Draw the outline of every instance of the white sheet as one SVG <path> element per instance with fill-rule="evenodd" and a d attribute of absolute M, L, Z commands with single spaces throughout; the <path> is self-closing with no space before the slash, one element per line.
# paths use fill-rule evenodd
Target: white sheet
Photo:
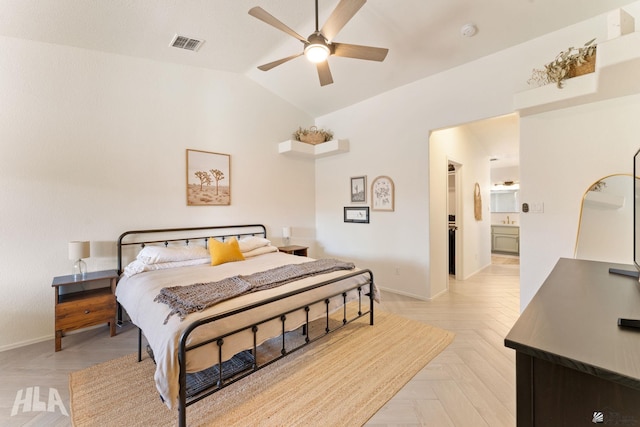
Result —
<path fill-rule="evenodd" d="M 157 366 L 155 376 L 156 386 L 168 407 L 173 407 L 177 399 L 179 386 L 178 381 L 179 366 L 177 351 L 181 334 L 191 321 L 220 313 L 315 283 L 344 275 L 345 271 L 334 272 L 301 280 L 272 289 L 245 295 L 220 303 L 200 313 L 193 313 L 181 322 L 178 316 L 171 316 L 167 324 L 162 324 L 170 311 L 168 305 L 152 301 L 163 287 L 215 281 L 238 274 L 249 274 L 287 264 L 302 263 L 313 259 L 275 252 L 217 266 L 202 265 L 144 272 L 131 277 L 123 276 L 118 283 L 116 294 L 118 301 L 126 310 L 134 324 L 141 328 L 154 353 Z M 240 314 L 201 327 L 192 334 L 188 344 L 194 344 L 206 338 L 219 336 L 243 326 L 251 325 L 271 315 L 281 313 L 293 308 L 341 291 L 350 285 L 366 282 L 367 276 L 358 276 L 317 289 Z M 187 359 L 187 372 L 198 372 L 218 362 L 217 348 L 212 344 L 189 352 Z M 253 347 L 253 334 L 248 331 L 224 339 L 223 359 L 228 359 L 240 351 Z M 277 320 L 259 327 L 258 336 L 259 343 L 281 332 L 281 322 Z M 303 311 L 287 315 L 287 329 L 292 330 L 303 324 L 306 318 Z M 325 312 L 324 303 L 311 307 L 310 318 L 319 317 Z M 339 308 L 342 304 L 341 298 L 333 298 L 329 308 Z M 356 297 L 355 291 L 350 293 L 350 300 Z"/>

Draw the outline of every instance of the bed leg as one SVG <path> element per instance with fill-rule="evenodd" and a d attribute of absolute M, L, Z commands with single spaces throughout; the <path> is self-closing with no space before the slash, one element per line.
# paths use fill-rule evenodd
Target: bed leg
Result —
<path fill-rule="evenodd" d="M 123 325 L 122 316 L 122 305 L 121 307 L 120 303 L 117 303 L 117 318 L 116 322 L 117 326 L 121 326 Z"/>
<path fill-rule="evenodd" d="M 142 332 L 140 328 L 138 328 L 138 362 L 141 362 L 142 358 Z"/>
<path fill-rule="evenodd" d="M 178 426 L 181 427 L 186 427 L 186 409 L 184 405 L 180 401 L 178 411 Z"/>
<path fill-rule="evenodd" d="M 374 286 L 373 273 L 369 271 L 370 279 L 369 291 L 370 309 L 370 326 L 374 325 Z"/>
<path fill-rule="evenodd" d="M 186 418 L 187 397 L 186 394 L 186 352 L 184 346 L 185 337 L 184 334 L 181 338 L 180 346 L 178 350 L 178 360 L 180 369 L 178 377 L 179 386 L 178 401 L 178 427 L 187 427 Z"/>
<path fill-rule="evenodd" d="M 370 298 L 370 324 L 371 326 L 374 325 L 374 300 L 372 295 Z"/>

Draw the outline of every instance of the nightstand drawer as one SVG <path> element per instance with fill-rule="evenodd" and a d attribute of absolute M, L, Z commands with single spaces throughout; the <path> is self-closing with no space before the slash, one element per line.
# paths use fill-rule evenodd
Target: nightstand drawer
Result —
<path fill-rule="evenodd" d="M 57 304 L 55 309 L 56 329 L 66 330 L 77 329 L 102 323 L 106 323 L 115 319 L 116 302 L 113 294 L 109 293 L 107 294 L 97 294 L 88 298 L 78 299 L 73 299 Z"/>
<path fill-rule="evenodd" d="M 55 291 L 55 351 L 60 351 L 62 347 L 62 339 L 65 332 L 106 323 L 110 324 L 110 336 L 116 336 L 116 307 L 115 290 L 118 273 L 115 269 L 87 273 L 81 277 L 71 275 L 54 277 L 52 285 Z M 79 287 L 84 288 L 85 283 L 94 289 L 76 291 Z M 99 282 L 103 282 L 109 286 L 97 287 Z M 67 292 L 75 289 L 75 292 Z"/>

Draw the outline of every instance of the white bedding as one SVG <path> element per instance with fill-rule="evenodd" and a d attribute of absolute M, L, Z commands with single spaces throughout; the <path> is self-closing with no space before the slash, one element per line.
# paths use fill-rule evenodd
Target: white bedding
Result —
<path fill-rule="evenodd" d="M 300 280 L 273 289 L 252 293 L 222 302 L 202 312 L 191 314 L 182 322 L 177 315 L 170 317 L 167 324 L 162 324 L 171 310 L 166 304 L 153 301 L 163 287 L 215 281 L 240 274 L 250 274 L 283 265 L 306 262 L 313 259 L 276 252 L 271 252 L 236 262 L 227 263 L 213 267 L 209 265 L 198 265 L 144 272 L 130 277 L 124 276 L 120 279 L 116 291 L 117 300 L 126 310 L 134 324 L 141 328 L 153 351 L 157 366 L 155 374 L 156 387 L 167 405 L 173 407 L 177 399 L 179 390 L 178 379 L 179 367 L 177 351 L 181 332 L 194 320 L 225 312 L 264 299 L 319 282 L 344 275 L 345 271 L 334 272 Z M 231 318 L 222 319 L 197 329 L 191 336 L 188 344 L 194 344 L 206 338 L 216 337 L 242 326 L 251 325 L 265 318 L 342 291 L 350 285 L 366 282 L 367 276 L 356 276 L 321 288 L 236 315 Z M 187 359 L 187 372 L 197 372 L 218 363 L 217 348 L 213 343 L 189 352 Z M 228 359 L 238 352 L 253 347 L 253 334 L 249 330 L 224 339 L 223 360 Z M 258 334 L 258 344 L 281 333 L 281 322 L 277 320 L 259 327 Z M 306 314 L 302 311 L 287 315 L 286 330 L 293 330 L 304 323 Z M 311 307 L 310 318 L 323 316 L 325 310 L 324 303 Z M 342 305 L 342 298 L 333 298 L 329 308 L 335 309 Z M 354 290 L 349 295 L 350 299 L 357 298 Z M 368 285 L 363 288 L 368 293 Z"/>

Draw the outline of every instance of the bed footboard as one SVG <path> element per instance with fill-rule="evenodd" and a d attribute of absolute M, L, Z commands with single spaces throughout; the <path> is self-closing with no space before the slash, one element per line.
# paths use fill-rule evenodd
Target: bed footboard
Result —
<path fill-rule="evenodd" d="M 181 336 L 178 355 L 180 368 L 179 379 L 179 397 L 178 401 L 179 419 L 179 426 L 186 427 L 186 408 L 191 405 L 244 378 L 253 373 L 356 320 L 368 315 L 370 325 L 374 324 L 374 284 L 373 273 L 367 269 L 349 273 L 332 280 L 321 282 L 293 292 L 242 307 L 224 314 L 213 316 L 196 321 L 189 325 Z M 225 317 L 230 316 L 318 288 L 356 276 L 366 277 L 366 282 L 354 285 L 337 293 L 284 312 L 276 314 L 259 322 L 231 332 L 221 336 L 213 337 L 195 345 L 188 345 L 189 337 L 197 328 Z M 193 396 L 187 396 L 187 360 L 188 352 L 211 343 L 215 343 L 218 351 L 218 378 L 206 389 Z M 225 338 L 231 335 L 250 330 L 254 338 L 254 344 L 251 350 L 254 357 L 252 367 L 227 379 L 224 375 L 222 352 Z M 275 319 L 281 322 L 281 334 L 277 338 L 281 343 L 280 354 L 259 364 L 257 355 L 259 350 L 257 336 L 261 325 Z M 301 327 L 304 338 L 301 343 L 289 348 L 286 344 L 285 335 L 289 329 L 286 325 L 287 318 L 290 314 L 301 310 L 306 313 L 306 320 Z M 310 324 L 312 320 L 309 316 L 310 307 L 317 303 L 325 304 L 324 316 L 324 332 L 313 337 L 310 336 Z M 334 299 L 341 299 L 342 319 L 337 326 L 332 327 L 329 316 L 336 311 L 330 309 L 330 302 Z M 357 311 L 349 313 L 347 307 L 347 294 L 354 291 L 357 293 L 357 302 Z"/>

